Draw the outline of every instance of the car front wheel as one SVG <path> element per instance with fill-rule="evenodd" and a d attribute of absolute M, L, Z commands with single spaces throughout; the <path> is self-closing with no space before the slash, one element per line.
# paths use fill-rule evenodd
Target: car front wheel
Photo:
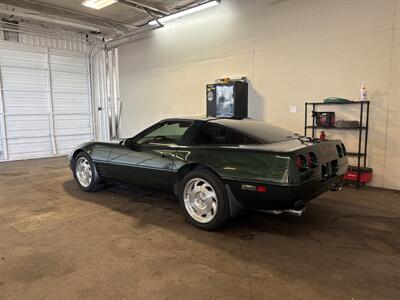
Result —
<path fill-rule="evenodd" d="M 180 184 L 179 193 L 179 200 L 186 219 L 190 223 L 201 229 L 208 230 L 217 229 L 225 224 L 229 217 L 229 204 L 225 188 L 221 180 L 213 173 L 205 169 L 196 169 L 185 176 Z"/>
<path fill-rule="evenodd" d="M 98 190 L 104 187 L 104 186 L 89 155 L 84 152 L 82 152 L 77 155 L 75 159 L 74 172 L 74 177 L 76 181 L 81 189 L 87 192 L 93 192 Z"/>

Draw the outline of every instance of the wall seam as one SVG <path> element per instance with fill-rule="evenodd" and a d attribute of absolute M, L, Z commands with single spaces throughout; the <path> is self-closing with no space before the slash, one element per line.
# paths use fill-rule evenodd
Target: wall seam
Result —
<path fill-rule="evenodd" d="M 392 97 L 392 90 L 393 64 L 394 48 L 395 42 L 396 20 L 396 2 L 393 2 L 394 6 L 393 20 L 392 31 L 392 36 L 391 45 L 390 58 L 389 81 L 388 89 L 389 93 L 388 102 L 386 112 L 385 135 L 384 153 L 383 158 L 383 164 L 382 183 L 382 187 L 385 188 L 386 174 L 386 163 L 388 136 L 389 114 Z"/>
<path fill-rule="evenodd" d="M 255 35 L 254 31 L 253 31 L 252 46 L 252 81 L 255 81 Z M 253 19 L 252 17 L 253 25 L 253 30 L 255 29 L 256 22 L 255 21 L 255 0 L 253 0 Z"/>

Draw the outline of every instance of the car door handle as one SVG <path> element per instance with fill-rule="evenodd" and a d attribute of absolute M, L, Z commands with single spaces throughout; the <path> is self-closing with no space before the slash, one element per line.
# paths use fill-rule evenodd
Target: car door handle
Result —
<path fill-rule="evenodd" d="M 172 156 L 172 154 L 168 153 L 161 153 L 161 157 L 164 158 L 171 158 Z"/>

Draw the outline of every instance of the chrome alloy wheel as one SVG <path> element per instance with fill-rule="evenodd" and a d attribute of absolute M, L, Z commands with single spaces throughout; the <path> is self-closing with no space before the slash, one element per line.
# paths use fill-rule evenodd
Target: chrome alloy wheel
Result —
<path fill-rule="evenodd" d="M 79 182 L 83 187 L 87 188 L 91 183 L 92 177 L 92 173 L 91 166 L 88 160 L 84 157 L 80 157 L 77 162 L 76 165 L 76 176 Z"/>
<path fill-rule="evenodd" d="M 199 178 L 194 178 L 187 182 L 184 191 L 184 204 L 187 211 L 191 217 L 195 220 L 200 223 L 208 223 L 213 220 L 216 215 L 217 211 L 218 201 L 217 196 L 213 188 L 210 183 L 203 179 Z"/>

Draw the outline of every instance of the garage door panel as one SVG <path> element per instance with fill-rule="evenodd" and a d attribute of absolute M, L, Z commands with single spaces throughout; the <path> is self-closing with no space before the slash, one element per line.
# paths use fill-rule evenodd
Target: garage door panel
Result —
<path fill-rule="evenodd" d="M 46 74 L 46 70 L 32 69 L 28 69 L 8 67 L 1 67 L 2 86 L 3 90 L 16 91 L 33 91 L 44 92 L 48 91 Z"/>
<path fill-rule="evenodd" d="M 2 129 L 3 131 L 1 124 L 0 125 L 0 161 L 4 159 L 4 153 L 3 144 L 2 133 L 3 135 Z"/>
<path fill-rule="evenodd" d="M 39 53 L 24 51 L 17 51 L 5 49 L 0 49 L 0 65 L 4 66 L 8 66 L 24 68 L 42 69 L 46 69 L 46 58 L 44 53 Z"/>
<path fill-rule="evenodd" d="M 0 134 L 7 137 L 0 146 L 0 155 L 7 150 L 9 159 L 34 158 L 67 153 L 79 144 L 92 139 L 90 88 L 88 72 L 88 58 L 72 52 L 59 54 L 48 53 L 46 48 L 28 49 L 21 45 L 21 50 L 0 49 L 0 70 L 4 107 L 4 117 L 6 132 Z"/>
<path fill-rule="evenodd" d="M 78 145 L 92 140 L 92 138 L 91 134 L 86 134 L 88 135 L 70 136 L 60 136 L 56 137 L 56 139 L 57 153 L 62 154 L 67 154 Z"/>
<path fill-rule="evenodd" d="M 44 113 L 48 112 L 48 93 L 44 92 L 33 92 L 11 91 L 3 91 L 3 97 L 8 100 L 5 103 L 5 111 L 9 114 L 16 114 L 25 112 L 31 114 Z"/>
<path fill-rule="evenodd" d="M 70 135 L 74 135 L 89 134 L 91 133 L 90 122 L 90 115 L 54 115 L 55 131 L 55 136 Z"/>
<path fill-rule="evenodd" d="M 18 159 L 39 157 L 43 157 L 52 155 L 52 151 L 51 138 L 49 137 L 37 137 L 39 138 L 19 139 L 11 139 L 8 141 L 8 145 L 9 159 Z"/>
<path fill-rule="evenodd" d="M 54 118 L 55 141 L 57 153 L 67 153 L 81 143 L 92 140 L 92 130 L 90 112 L 89 78 L 87 71 L 88 62 L 86 57 L 76 56 L 67 57 L 51 54 L 50 61 L 53 107 L 55 115 Z"/>
<path fill-rule="evenodd" d="M 31 137 L 35 137 L 50 136 L 49 121 L 49 115 L 21 115 L 19 116 L 7 116 L 5 117 L 7 132 L 7 138 L 11 139 L 14 138 L 20 138 L 24 137 L 26 138 Z"/>
<path fill-rule="evenodd" d="M 74 114 L 87 114 L 90 109 L 89 104 L 90 99 L 88 94 L 61 93 L 53 93 L 53 105 L 54 113 L 59 114 L 65 113 Z"/>
<path fill-rule="evenodd" d="M 61 71 L 77 73 L 84 74 L 82 73 L 87 73 L 87 61 L 86 57 L 70 57 L 54 55 L 50 55 L 51 70 L 56 71 Z"/>
<path fill-rule="evenodd" d="M 52 91 L 56 93 L 88 93 L 89 89 L 88 82 L 88 78 L 86 74 L 70 73 L 54 71 L 51 72 L 52 82 Z"/>

